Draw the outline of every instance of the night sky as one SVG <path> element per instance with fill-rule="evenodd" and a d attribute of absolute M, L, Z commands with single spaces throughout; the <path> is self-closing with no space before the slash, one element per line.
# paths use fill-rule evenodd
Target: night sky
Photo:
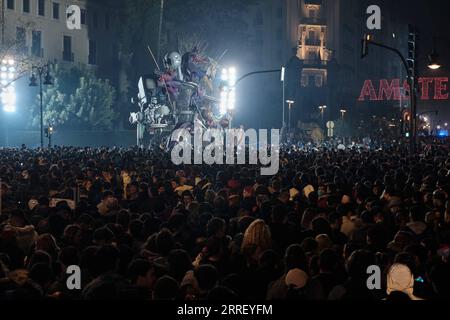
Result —
<path fill-rule="evenodd" d="M 386 0 L 384 1 L 373 1 L 373 4 L 379 4 L 382 10 L 390 10 L 388 17 L 394 22 L 406 26 L 409 24 L 416 25 L 419 31 L 418 46 L 418 65 L 420 77 L 450 77 L 450 20 L 448 15 L 450 12 L 450 1 L 446 0 Z M 274 111 L 262 112 L 255 118 L 254 107 L 250 108 L 238 108 L 238 112 L 236 122 L 241 122 L 247 125 L 259 127 L 264 127 L 279 124 L 279 115 L 272 112 Z M 419 99 L 418 104 L 418 114 L 425 111 L 438 110 L 440 115 L 434 116 L 433 122 L 437 121 L 441 123 L 450 122 L 450 99 L 446 100 L 436 100 L 424 101 Z M 433 46 L 433 37 L 448 38 L 447 43 L 441 41 L 437 42 L 437 48 L 442 66 L 441 70 L 432 70 L 428 69 L 428 55 L 432 52 Z M 397 59 L 395 55 L 387 51 L 386 54 L 381 54 L 387 59 Z M 359 87 L 355 88 L 355 102 L 360 93 L 363 83 Z M 240 95 L 241 105 L 248 105 L 245 95 Z M 272 85 L 277 86 L 278 80 L 267 74 L 266 78 L 274 80 Z M 432 98 L 434 94 L 434 84 L 430 86 L 430 97 Z M 241 90 L 247 94 L 251 92 L 250 83 L 249 87 Z M 373 79 L 376 86 L 378 88 L 378 79 Z M 259 77 L 255 83 L 259 83 L 263 77 Z M 263 95 L 259 89 L 255 89 L 258 94 Z M 374 108 L 381 104 L 373 104 Z M 398 66 L 402 68 L 400 60 Z M 266 117 L 265 114 L 270 114 L 270 117 Z M 370 57 L 366 59 L 370 63 Z M 371 50 L 380 50 L 375 48 Z M 406 55 L 408 52 L 402 52 Z"/>

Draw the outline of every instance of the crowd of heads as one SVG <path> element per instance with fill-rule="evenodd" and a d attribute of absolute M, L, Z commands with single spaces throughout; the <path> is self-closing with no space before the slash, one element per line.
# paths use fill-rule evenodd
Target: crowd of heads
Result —
<path fill-rule="evenodd" d="M 61 299 L 226 300 L 392 300 L 445 299 L 450 297 L 450 265 L 448 260 L 450 241 L 450 160 L 447 145 L 429 143 L 412 156 L 402 144 L 370 149 L 347 149 L 289 150 L 280 152 L 280 172 L 274 176 L 261 176 L 257 165 L 174 166 L 169 154 L 156 150 L 58 147 L 46 150 L 21 148 L 0 150 L 1 203 L 0 226 L 0 299 Z M 81 288 L 72 289 L 67 286 L 72 265 L 81 269 Z"/>

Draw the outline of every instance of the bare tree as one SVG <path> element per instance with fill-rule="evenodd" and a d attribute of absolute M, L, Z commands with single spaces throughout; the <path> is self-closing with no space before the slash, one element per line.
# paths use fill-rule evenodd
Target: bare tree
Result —
<path fill-rule="evenodd" d="M 7 87 L 30 72 L 33 65 L 37 64 L 44 61 L 40 61 L 28 54 L 26 43 L 20 41 L 20 39 L 9 37 L 4 33 L 5 23 L 4 23 L 6 18 L 4 16 L 0 16 L 0 24 L 2 27 L 2 42 L 0 46 L 0 63 L 6 60 L 13 59 L 15 63 L 14 65 L 15 69 L 15 74 L 14 78 L 8 80 L 6 83 L 0 84 L 0 90 Z M 35 25 L 33 22 L 24 20 L 19 18 L 16 25 L 17 26 L 26 30 L 31 28 Z"/>

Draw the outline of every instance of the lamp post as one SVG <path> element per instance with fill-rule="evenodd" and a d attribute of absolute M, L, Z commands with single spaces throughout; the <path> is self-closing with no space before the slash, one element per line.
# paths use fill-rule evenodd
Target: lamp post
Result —
<path fill-rule="evenodd" d="M 287 105 L 288 103 L 288 109 L 289 107 L 288 112 L 289 110 L 288 119 L 288 129 L 290 133 L 291 130 L 291 111 L 292 105 L 296 102 L 292 100 L 286 100 Z"/>
<path fill-rule="evenodd" d="M 46 136 L 48 139 L 48 148 L 51 148 L 52 146 L 52 136 L 54 132 L 54 128 L 51 124 L 49 127 L 45 128 L 45 132 Z"/>
<path fill-rule="evenodd" d="M 373 40 L 371 35 L 365 35 L 362 40 L 361 53 L 361 57 L 363 58 L 367 56 L 369 52 L 369 45 L 379 47 L 393 52 L 398 55 L 407 71 L 410 95 L 410 107 L 411 111 L 409 121 L 410 131 L 409 135 L 410 141 L 410 151 L 411 155 L 415 153 L 416 149 L 417 131 L 417 125 L 416 121 L 417 117 L 417 95 L 416 90 L 417 68 L 417 55 L 416 46 L 418 33 L 416 27 L 409 25 L 408 42 L 408 60 L 398 49 L 373 41 Z"/>
<path fill-rule="evenodd" d="M 320 114 L 321 112 L 322 123 L 324 123 L 324 114 L 327 107 L 328 106 L 323 105 L 325 106 L 319 106 Z"/>
<path fill-rule="evenodd" d="M 35 87 L 39 86 L 40 102 L 40 141 L 41 149 L 45 148 L 44 147 L 44 135 L 43 112 L 43 85 L 53 85 L 53 80 L 50 74 L 50 68 L 48 64 L 40 66 L 32 66 L 32 74 L 30 78 L 30 82 L 29 87 Z"/>
<path fill-rule="evenodd" d="M 347 112 L 347 110 L 343 109 L 340 110 L 341 115 L 341 119 L 344 120 L 345 115 Z"/>
<path fill-rule="evenodd" d="M 229 67 L 231 68 L 226 68 L 222 70 L 221 79 L 223 83 L 220 94 L 221 95 L 220 102 L 220 110 L 221 116 L 230 115 L 234 113 L 236 102 L 236 82 L 237 72 L 235 67 Z M 228 117 L 229 121 L 228 126 L 230 129 L 232 125 L 232 117 Z"/>
<path fill-rule="evenodd" d="M 285 129 L 285 76 L 286 68 L 283 66 L 281 70 L 281 74 L 282 90 L 282 129 Z"/>

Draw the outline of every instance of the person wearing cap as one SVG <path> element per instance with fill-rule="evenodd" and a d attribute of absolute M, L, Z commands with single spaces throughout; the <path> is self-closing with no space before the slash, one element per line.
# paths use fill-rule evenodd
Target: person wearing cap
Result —
<path fill-rule="evenodd" d="M 284 259 L 285 269 L 285 273 L 278 279 L 269 284 L 267 292 L 266 300 L 284 300 L 294 295 L 298 296 L 300 290 L 306 290 L 309 282 L 309 275 L 304 271 L 307 267 L 307 259 L 303 250 L 300 245 L 294 244 L 286 249 Z"/>
<path fill-rule="evenodd" d="M 305 300 L 309 298 L 305 289 L 307 285 L 309 277 L 307 273 L 300 269 L 295 268 L 291 270 L 286 274 L 285 283 L 288 288 L 286 299 L 289 300 Z"/>

